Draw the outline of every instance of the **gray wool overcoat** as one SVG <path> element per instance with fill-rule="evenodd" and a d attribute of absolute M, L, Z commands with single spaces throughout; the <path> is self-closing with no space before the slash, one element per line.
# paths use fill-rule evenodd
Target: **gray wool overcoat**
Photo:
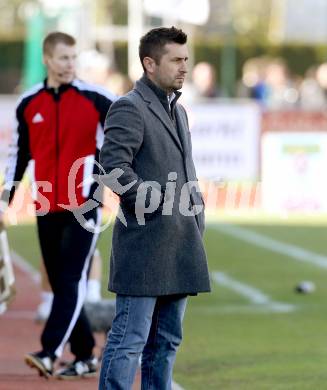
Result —
<path fill-rule="evenodd" d="M 121 211 L 114 224 L 110 265 L 109 290 L 119 294 L 138 296 L 157 296 L 177 294 L 192 294 L 211 291 L 206 256 L 202 239 L 204 228 L 204 216 L 202 195 L 199 190 L 191 152 L 191 139 L 185 110 L 180 104 L 176 104 L 175 117 L 179 128 L 178 132 L 156 94 L 140 79 L 133 90 L 113 103 L 107 115 L 105 126 L 105 138 L 100 157 L 100 162 L 107 175 L 103 182 L 120 196 Z M 147 185 L 148 181 L 157 182 L 151 186 Z M 154 211 L 150 212 L 155 205 L 159 205 Z"/>

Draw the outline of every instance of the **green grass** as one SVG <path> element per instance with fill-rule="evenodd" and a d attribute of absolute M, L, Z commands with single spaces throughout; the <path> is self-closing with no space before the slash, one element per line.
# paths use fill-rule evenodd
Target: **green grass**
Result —
<path fill-rule="evenodd" d="M 187 390 L 323 390 L 327 388 L 327 271 L 306 263 L 299 262 L 284 255 L 274 253 L 236 239 L 215 230 L 209 226 L 206 233 L 205 240 L 210 269 L 224 272 L 233 278 L 261 290 L 275 301 L 288 303 L 296 305 L 297 311 L 286 313 L 273 313 L 257 310 L 243 297 L 232 291 L 214 284 L 212 293 L 190 298 L 184 324 L 184 340 L 178 354 L 173 378 Z M 266 225 L 244 226 L 246 228 L 286 243 L 290 243 L 327 256 L 326 227 L 308 226 L 271 226 Z M 35 266 L 38 262 L 39 255 L 34 225 L 9 227 L 10 240 L 13 248 Z M 111 231 L 107 231 L 102 234 L 98 246 L 104 259 L 103 284 L 105 292 L 108 278 L 108 262 Z M 294 293 L 294 287 L 300 280 L 312 280 L 318 289 L 313 294 L 303 295 Z"/>

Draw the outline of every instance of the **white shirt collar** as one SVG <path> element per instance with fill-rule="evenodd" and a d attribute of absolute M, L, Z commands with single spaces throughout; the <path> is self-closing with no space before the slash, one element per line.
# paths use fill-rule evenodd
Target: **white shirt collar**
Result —
<path fill-rule="evenodd" d="M 169 104 L 169 107 L 176 96 L 174 92 L 173 92 L 169 95 L 167 95 L 167 99 Z"/>

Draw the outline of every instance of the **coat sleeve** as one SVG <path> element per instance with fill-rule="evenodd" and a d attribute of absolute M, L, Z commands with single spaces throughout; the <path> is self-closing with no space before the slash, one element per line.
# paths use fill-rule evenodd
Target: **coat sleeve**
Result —
<path fill-rule="evenodd" d="M 186 110 L 183 105 L 180 104 L 179 106 L 181 109 L 184 115 L 186 122 L 187 126 L 187 130 L 189 130 L 189 123 L 188 116 Z"/>
<path fill-rule="evenodd" d="M 16 113 L 15 122 L 13 130 L 11 143 L 9 149 L 8 157 L 6 167 L 4 189 L 1 195 L 1 201 L 8 203 L 12 201 L 16 189 L 23 176 L 30 158 L 29 139 L 28 126 L 25 120 L 23 112 L 24 110 L 24 106 L 22 103 L 17 106 Z"/>
<path fill-rule="evenodd" d="M 144 135 L 144 123 L 143 116 L 128 98 L 122 97 L 111 105 L 105 121 L 105 136 L 104 143 L 100 152 L 100 163 L 106 175 L 101 177 L 102 182 L 114 192 L 119 195 L 122 202 L 128 209 L 132 209 L 135 205 L 138 190 L 143 182 L 142 178 L 138 176 L 133 167 L 134 158 L 142 146 Z M 157 196 L 163 196 L 160 192 Z"/>

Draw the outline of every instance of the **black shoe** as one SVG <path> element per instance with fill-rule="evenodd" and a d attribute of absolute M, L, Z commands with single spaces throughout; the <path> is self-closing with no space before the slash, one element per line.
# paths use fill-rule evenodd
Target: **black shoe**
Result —
<path fill-rule="evenodd" d="M 42 352 L 30 353 L 26 354 L 24 359 L 27 365 L 28 365 L 32 368 L 36 368 L 38 371 L 40 376 L 43 376 L 47 378 L 51 377 L 53 373 L 53 360 L 48 355 L 41 351 Z"/>
<path fill-rule="evenodd" d="M 76 360 L 65 367 L 55 372 L 55 377 L 59 379 L 64 379 L 70 380 L 82 378 L 87 378 L 96 376 L 97 370 L 97 365 L 98 361 L 94 356 L 89 359 L 85 360 Z"/>

